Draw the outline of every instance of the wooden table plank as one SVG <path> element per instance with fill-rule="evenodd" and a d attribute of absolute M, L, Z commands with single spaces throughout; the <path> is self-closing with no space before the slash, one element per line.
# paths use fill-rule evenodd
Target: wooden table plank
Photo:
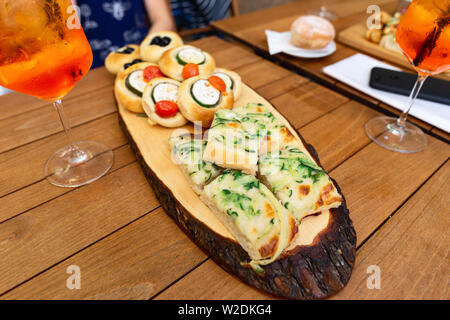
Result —
<path fill-rule="evenodd" d="M 275 98 L 271 101 L 274 106 L 291 122 L 294 127 L 298 128 L 316 119 L 333 110 L 343 104 L 350 100 L 346 97 L 341 95 L 314 82 L 309 82 L 295 89 L 290 91 Z"/>
<path fill-rule="evenodd" d="M 274 83 L 270 83 L 266 85 L 260 87 L 255 90 L 266 99 L 269 100 L 286 93 L 310 81 L 306 78 L 295 74 L 290 74 L 283 78 L 278 80 Z"/>
<path fill-rule="evenodd" d="M 349 299 L 353 298 L 366 299 L 450 299 L 449 289 L 450 285 L 448 276 L 450 268 L 450 237 L 448 231 L 450 227 L 450 198 L 445 190 L 450 190 L 450 162 L 448 162 L 438 171 L 432 177 L 358 252 L 356 267 L 348 284 L 335 298 L 342 299 Z M 381 289 L 367 289 L 367 279 L 373 272 L 367 272 L 369 266 L 377 265 L 381 272 Z"/>
<path fill-rule="evenodd" d="M 73 256 L 14 290 L 1 297 L 1 299 L 148 299 L 185 274 L 201 262 L 206 259 L 206 255 L 188 238 L 164 212 L 160 207 L 157 210 L 143 217 L 79 253 Z M 66 285 L 67 275 L 66 270 L 69 265 L 78 265 L 81 270 L 81 290 L 67 290 Z"/>
<path fill-rule="evenodd" d="M 450 146 L 435 138 L 429 138 L 429 145 L 425 151 L 407 155 L 393 152 L 383 148 L 373 142 L 338 167 L 332 171 L 332 175 L 339 183 L 346 198 L 357 235 L 357 245 L 361 244 L 375 229 L 374 226 L 380 225 L 393 212 L 416 190 L 446 161 L 450 154 Z"/>
<path fill-rule="evenodd" d="M 0 170 L 0 197 L 43 179 L 44 175 L 43 169 L 46 161 L 57 149 L 67 144 L 67 139 L 63 131 L 57 134 L 17 148 L 13 150 L 0 154 L 0 167 L 5 169 Z M 118 117 L 116 113 L 102 118 L 73 129 L 73 133 L 76 140 L 94 140 L 105 144 L 114 149 L 126 144 L 126 140 L 118 124 Z"/>
<path fill-rule="evenodd" d="M 372 118 L 381 114 L 354 101 L 350 101 L 328 113 L 324 116 L 306 126 L 298 129 L 307 142 L 313 145 L 320 157 L 321 163 L 326 170 L 329 171 L 335 168 L 341 163 L 367 145 L 372 141 L 367 136 L 364 129 L 364 124 Z"/>
<path fill-rule="evenodd" d="M 63 188 L 57 187 L 49 183 L 45 178 L 24 188 L 0 198 L 0 223 L 4 221 L 42 204 L 74 190 L 74 188 Z M 131 163 L 136 160 L 135 156 L 128 145 L 125 145 L 114 150 L 114 163 L 108 174 L 110 174 L 118 169 Z"/>
<path fill-rule="evenodd" d="M 9 118 L 0 121 L 0 153 L 7 151 L 59 132 L 63 131 L 63 129 L 56 112 L 51 104 L 44 107 Z M 74 127 L 112 113 L 116 112 L 115 99 L 110 85 L 101 89 L 68 99 L 64 101 L 64 108 L 72 127 Z"/>
<path fill-rule="evenodd" d="M 0 294 L 10 289 L 82 249 L 156 208 L 159 204 L 136 162 L 116 171 L 91 184 L 79 188 L 75 190 L 5 222 L 0 225 L 0 275 Z"/>
<path fill-rule="evenodd" d="M 47 106 L 50 102 L 38 99 L 34 97 L 18 93 L 16 94 L 8 94 L 0 97 L 0 120 L 2 120 L 17 115 Z M 109 73 L 105 68 L 96 68 L 98 69 L 91 70 L 74 88 L 67 96 L 65 99 L 70 99 L 89 92 L 94 92 L 105 87 L 108 87 L 114 80 L 114 76 Z"/>
<path fill-rule="evenodd" d="M 450 133 L 449 133 L 438 128 L 434 127 L 431 131 L 432 133 L 436 134 L 446 140 L 447 140 L 448 143 L 450 143 Z"/>

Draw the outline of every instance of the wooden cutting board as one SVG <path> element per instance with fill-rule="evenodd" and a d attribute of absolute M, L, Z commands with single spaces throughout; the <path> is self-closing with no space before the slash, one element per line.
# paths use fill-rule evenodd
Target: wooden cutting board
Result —
<path fill-rule="evenodd" d="M 345 44 L 358 50 L 368 54 L 376 57 L 387 62 L 393 63 L 397 65 L 415 72 L 414 68 L 412 66 L 404 55 L 400 53 L 387 49 L 377 44 L 367 40 L 365 37 L 365 35 L 367 28 L 365 24 L 361 23 L 349 27 L 340 32 L 337 39 L 339 42 Z M 436 76 L 436 77 L 447 80 L 450 80 L 450 74 L 447 72 Z"/>
<path fill-rule="evenodd" d="M 249 257 L 225 227 L 192 189 L 178 166 L 172 161 L 168 141 L 169 137 L 177 130 L 183 129 L 193 132 L 193 125 L 189 124 L 181 128 L 172 129 L 159 126 L 150 126 L 145 117 L 139 116 L 118 105 L 119 122 L 135 153 L 146 177 L 165 211 L 191 239 L 225 270 L 234 274 L 246 282 L 264 291 L 278 296 L 295 299 L 316 299 L 331 296 L 344 287 L 350 277 L 355 259 L 356 235 L 345 203 L 339 208 L 305 218 L 299 227 L 298 235 L 290 245 L 285 255 L 279 260 L 264 267 L 264 273 L 260 276 L 252 270 L 241 266 L 240 262 L 249 261 Z M 267 101 L 244 84 L 241 96 L 234 106 L 245 105 L 250 102 L 261 103 L 270 107 L 274 115 L 286 124 L 297 137 L 302 138 L 285 118 Z M 304 151 L 310 154 L 319 163 L 315 150 L 304 142 Z"/>

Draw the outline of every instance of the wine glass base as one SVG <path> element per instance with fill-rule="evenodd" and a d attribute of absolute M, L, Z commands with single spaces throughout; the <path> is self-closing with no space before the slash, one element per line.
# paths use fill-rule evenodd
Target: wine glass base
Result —
<path fill-rule="evenodd" d="M 308 14 L 319 16 L 326 19 L 330 21 L 334 21 L 338 20 L 338 16 L 334 12 L 330 11 L 327 9 L 319 9 L 321 10 L 316 10 L 308 11 Z"/>
<path fill-rule="evenodd" d="M 92 182 L 98 179 L 108 172 L 112 165 L 114 160 L 114 156 L 112 150 L 108 147 L 100 143 L 92 141 L 81 141 L 74 144 L 79 149 L 76 151 L 69 145 L 57 150 L 47 161 L 45 165 L 44 172 L 47 179 L 51 184 L 61 187 L 78 187 Z"/>
<path fill-rule="evenodd" d="M 426 136 L 420 128 L 408 122 L 406 122 L 404 126 L 399 126 L 397 123 L 397 118 L 381 116 L 370 120 L 365 125 L 365 131 L 369 138 L 384 148 L 401 153 L 411 153 L 423 151 L 427 146 L 427 140 Z"/>

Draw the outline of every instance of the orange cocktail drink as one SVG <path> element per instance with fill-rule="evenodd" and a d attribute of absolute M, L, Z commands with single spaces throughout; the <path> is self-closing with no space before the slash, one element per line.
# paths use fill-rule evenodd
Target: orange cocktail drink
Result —
<path fill-rule="evenodd" d="M 409 61 L 418 73 L 418 78 L 411 92 L 408 103 L 399 118 L 387 117 L 379 117 L 369 120 L 365 125 L 365 131 L 372 140 L 381 146 L 393 151 L 404 153 L 420 152 L 427 147 L 427 137 L 421 129 L 412 123 L 407 122 L 407 117 L 418 96 L 421 89 L 428 76 L 440 73 L 450 69 L 450 0 L 414 0 L 409 6 L 396 31 L 396 41 Z"/>
<path fill-rule="evenodd" d="M 92 63 L 92 51 L 81 27 L 76 28 L 76 19 L 74 10 L 65 10 L 71 4 L 70 0 L 16 0 L 7 2 L 5 6 L 0 6 L 0 85 L 10 89 L 44 99 L 55 101 L 65 96 L 88 71 Z M 73 24 L 71 29 L 67 24 Z"/>
<path fill-rule="evenodd" d="M 450 0 L 421 0 L 412 2 L 401 21 L 396 33 L 396 40 L 404 53 L 410 62 L 420 74 L 436 74 L 450 69 Z"/>
<path fill-rule="evenodd" d="M 44 167 L 44 174 L 48 181 L 56 186 L 67 187 L 77 187 L 92 182 L 104 175 L 111 168 L 114 156 L 110 148 L 100 143 L 93 141 L 83 141 L 75 142 L 71 134 L 70 125 L 63 108 L 62 99 L 90 69 L 93 58 L 91 49 L 76 14 L 78 10 L 73 4 L 71 0 L 0 0 L 0 86 L 46 100 L 52 101 L 68 138 L 69 144 L 56 151 L 47 161 Z"/>

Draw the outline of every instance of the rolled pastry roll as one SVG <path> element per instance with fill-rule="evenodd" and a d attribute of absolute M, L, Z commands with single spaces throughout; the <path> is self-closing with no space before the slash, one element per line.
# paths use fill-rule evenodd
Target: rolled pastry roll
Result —
<path fill-rule="evenodd" d="M 137 113 L 143 113 L 144 111 L 142 104 L 142 97 L 144 89 L 147 84 L 151 79 L 151 76 L 155 74 L 147 71 L 157 70 L 162 77 L 158 65 L 146 62 L 142 62 L 133 65 L 118 74 L 115 81 L 114 92 L 118 103 L 130 111 Z"/>
<path fill-rule="evenodd" d="M 184 117 L 193 122 L 197 121 L 201 121 L 202 126 L 206 128 L 210 127 L 214 117 L 215 112 L 220 109 L 232 109 L 234 101 L 232 89 L 226 87 L 225 82 L 216 76 L 196 76 L 182 82 L 179 88 L 178 95 L 179 108 Z"/>
<path fill-rule="evenodd" d="M 142 100 L 142 106 L 149 119 L 149 124 L 158 124 L 165 127 L 177 127 L 182 126 L 187 123 L 187 119 L 179 112 L 178 103 L 178 91 L 180 82 L 168 78 L 158 77 L 160 78 L 155 78 L 149 81 L 144 90 Z"/>
<path fill-rule="evenodd" d="M 162 72 L 169 77 L 176 80 L 181 81 L 193 76 L 200 75 L 208 75 L 212 74 L 215 68 L 215 61 L 210 54 L 198 48 L 189 45 L 185 45 L 180 47 L 174 48 L 167 51 L 163 54 L 158 62 Z"/>
<path fill-rule="evenodd" d="M 108 71 L 113 74 L 116 74 L 123 70 L 124 65 L 140 58 L 140 49 L 138 45 L 131 44 L 123 47 L 116 51 L 110 53 L 107 57 L 105 61 L 105 66 Z"/>
<path fill-rule="evenodd" d="M 161 31 L 159 32 L 155 32 L 148 34 L 140 46 L 140 54 L 143 59 L 148 62 L 157 63 L 160 58 L 164 52 L 173 48 L 179 47 L 183 45 L 183 41 L 177 33 L 170 31 Z"/>
<path fill-rule="evenodd" d="M 213 75 L 220 77 L 225 83 L 228 87 L 232 89 L 235 102 L 239 99 L 241 92 L 242 88 L 242 84 L 241 77 L 235 72 L 227 69 L 221 68 L 216 68 L 214 71 Z"/>

